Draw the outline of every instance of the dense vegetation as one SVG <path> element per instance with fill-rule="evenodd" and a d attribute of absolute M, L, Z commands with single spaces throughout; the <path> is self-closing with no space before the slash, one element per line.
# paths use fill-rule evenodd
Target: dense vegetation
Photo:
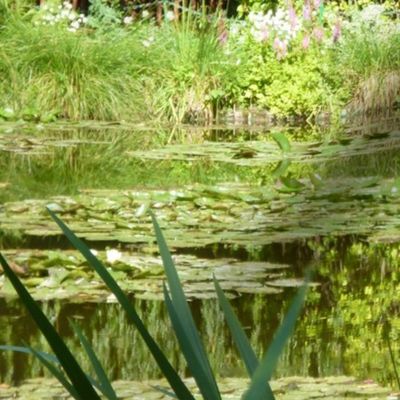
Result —
<path fill-rule="evenodd" d="M 0 0 L 0 207 L 0 325 L 5 326 L 0 349 L 32 353 L 59 378 L 57 360 L 28 348 L 10 346 L 29 343 L 46 350 L 9 300 L 17 289 L 76 388 L 61 376 L 61 382 L 74 398 L 99 398 L 81 369 L 90 363 L 98 376 L 98 388 L 111 400 L 117 397 L 82 333 L 74 324 L 62 323 L 53 306 L 85 311 L 90 301 L 103 302 L 96 313 L 99 322 L 82 324 L 90 340 L 97 345 L 111 379 L 159 377 L 144 346 L 146 342 L 179 399 L 194 399 L 182 378 L 190 372 L 205 399 L 220 399 L 219 380 L 245 372 L 223 328 L 216 301 L 208 301 L 216 293 L 226 317 L 253 382 L 244 399 L 274 398 L 267 382 L 303 303 L 304 285 L 287 319 L 282 312 L 297 287 L 302 285 L 306 265 L 316 269 L 298 331 L 283 354 L 277 375 L 352 375 L 400 387 L 395 358 L 400 346 L 398 253 L 400 202 L 398 111 L 400 103 L 400 10 L 396 2 L 300 0 L 185 1 L 91 0 L 38 0 Z M 30 359 L 21 370 L 19 358 L 0 352 L 0 378 L 14 384 L 42 372 Z M 253 126 L 243 131 L 225 129 L 230 120 L 252 124 L 260 117 L 275 122 L 295 122 L 295 127 Z M 64 335 L 76 334 L 67 347 L 75 350 L 78 337 L 89 357 L 85 362 L 78 350 L 78 366 L 48 321 Z M 117 311 L 106 303 L 117 298 L 138 329 L 134 334 Z M 231 298 L 250 340 L 243 334 L 216 280 Z M 189 368 L 171 338 L 171 326 L 164 323 L 168 311 Z M 257 362 L 278 325 L 285 327 L 283 336 L 277 334 L 264 361 Z M 53 314 L 47 322 L 20 283 Z M 155 218 L 160 222 L 177 263 L 183 288 Z M 194 321 L 208 339 L 210 362 L 198 337 Z M 163 348 L 156 347 L 139 319 L 141 315 Z M 296 123 L 303 120 L 329 123 L 307 129 Z M 374 124 L 358 123 L 369 117 L 387 117 Z M 137 315 L 122 290 L 140 307 Z M 55 223 L 80 253 L 71 249 Z M 192 302 L 193 320 L 182 289 Z M 60 214 L 75 234 L 53 214 Z M 165 270 L 161 269 L 157 251 L 162 255 Z M 138 333 L 146 340 L 136 347 Z M 154 246 L 153 223 L 159 247 Z M 108 323 L 114 336 L 104 330 Z M 352 123 L 337 128 L 341 121 Z"/>
<path fill-rule="evenodd" d="M 239 17 L 226 19 L 223 10 L 208 14 L 206 6 L 194 9 L 190 6 L 174 13 L 173 4 L 165 3 L 161 24 L 143 3 L 134 9 L 115 7 L 102 0 L 92 1 L 88 17 L 77 13 L 67 1 L 62 5 L 50 2 L 36 8 L 30 4 L 2 0 L 0 6 L 0 116 L 4 119 L 17 119 L 49 121 L 58 118 L 132 121 L 147 118 L 165 121 L 210 121 L 223 109 L 262 109 L 277 117 L 313 117 L 324 112 L 337 116 L 351 112 L 386 113 L 397 106 L 400 87 L 400 37 L 398 8 L 389 2 L 382 5 L 370 3 L 353 5 L 330 3 L 325 5 L 320 1 L 270 3 L 244 2 L 239 6 Z"/>

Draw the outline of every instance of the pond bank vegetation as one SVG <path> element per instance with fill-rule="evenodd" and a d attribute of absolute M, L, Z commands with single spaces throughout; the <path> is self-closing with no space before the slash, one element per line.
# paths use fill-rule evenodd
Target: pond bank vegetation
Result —
<path fill-rule="evenodd" d="M 349 118 L 360 113 L 385 115 L 394 113 L 399 103 L 400 34 L 397 8 L 393 3 L 337 6 L 333 3 L 312 2 L 279 3 L 272 12 L 256 4 L 238 17 L 226 19 L 221 11 L 208 15 L 205 9 L 183 8 L 178 18 L 173 12 L 173 4 L 165 3 L 161 25 L 147 12 L 122 11 L 102 1 L 94 1 L 88 16 L 79 15 L 67 1 L 62 6 L 51 2 L 39 8 L 24 3 L 17 5 L 7 0 L 2 0 L 0 6 L 0 119 L 22 119 L 47 122 L 60 118 L 74 120 L 86 119 L 139 121 L 145 118 L 161 121 L 208 123 L 215 120 L 224 110 L 253 108 L 266 111 L 271 119 L 292 117 L 310 119 L 326 114 L 334 118 Z"/>

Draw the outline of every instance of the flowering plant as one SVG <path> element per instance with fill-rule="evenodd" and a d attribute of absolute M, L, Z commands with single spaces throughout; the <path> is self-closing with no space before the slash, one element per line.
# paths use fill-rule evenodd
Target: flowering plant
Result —
<path fill-rule="evenodd" d="M 330 11 L 326 12 L 324 5 L 322 0 L 305 0 L 303 6 L 296 9 L 290 0 L 289 0 L 285 7 L 281 6 L 274 11 L 270 10 L 266 12 L 257 12 L 251 11 L 241 28 L 240 34 L 243 34 L 244 28 L 249 31 L 252 39 L 257 42 L 265 45 L 271 47 L 274 51 L 278 60 L 281 60 L 286 57 L 291 48 L 299 42 L 304 50 L 308 48 L 312 43 L 321 44 L 334 43 L 338 41 L 341 35 L 341 21 L 337 14 Z M 238 32 L 238 25 L 232 27 L 231 35 L 235 36 Z"/>
<path fill-rule="evenodd" d="M 43 13 L 40 20 L 35 22 L 36 24 L 51 25 L 66 25 L 69 32 L 76 32 L 80 28 L 88 22 L 88 18 L 83 14 L 78 14 L 73 8 L 72 4 L 68 1 L 64 1 L 62 5 L 56 6 L 48 5 L 46 4 L 42 6 Z"/>

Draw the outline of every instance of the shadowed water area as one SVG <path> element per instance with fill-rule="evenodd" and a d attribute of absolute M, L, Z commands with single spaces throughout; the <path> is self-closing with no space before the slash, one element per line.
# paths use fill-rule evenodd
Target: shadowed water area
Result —
<path fill-rule="evenodd" d="M 70 247 L 46 211 L 46 206 L 56 212 L 77 235 L 85 239 L 132 299 L 144 322 L 173 363 L 185 374 L 185 364 L 171 335 L 171 328 L 162 299 L 163 272 L 148 211 L 154 212 L 164 232 L 215 370 L 221 378 L 240 377 L 246 375 L 216 303 L 211 277 L 213 273 L 229 297 L 257 352 L 261 355 L 272 337 L 309 265 L 315 269 L 305 308 L 278 367 L 276 377 L 299 375 L 313 377 L 349 375 L 362 380 L 372 379 L 395 388 L 395 377 L 388 350 L 388 339 L 398 360 L 400 349 L 400 279 L 399 275 L 400 203 L 399 157 L 400 135 L 397 120 L 369 125 L 364 130 L 347 128 L 335 135 L 297 128 L 247 129 L 216 127 L 207 129 L 188 127 L 180 129 L 114 125 L 78 126 L 55 124 L 45 128 L 41 126 L 13 125 L 0 127 L 0 249 L 21 273 L 22 280 L 64 337 L 85 368 L 89 368 L 68 323 L 70 318 L 79 322 L 113 380 L 151 379 L 160 377 L 156 366 L 134 328 L 129 325 L 112 296 L 80 255 Z M 46 350 L 47 346 L 6 280 L 0 273 L 0 344 L 28 345 Z M 0 352 L 0 382 L 16 384 L 45 373 L 40 365 L 29 356 L 7 352 Z"/>

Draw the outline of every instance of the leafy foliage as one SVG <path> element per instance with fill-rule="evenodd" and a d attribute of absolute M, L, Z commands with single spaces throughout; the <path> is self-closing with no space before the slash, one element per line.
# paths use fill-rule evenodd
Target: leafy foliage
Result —
<path fill-rule="evenodd" d="M 284 59 L 278 60 L 273 50 L 255 42 L 252 38 L 248 38 L 241 48 L 237 50 L 238 63 L 237 73 L 230 77 L 226 83 L 226 94 L 231 103 L 235 103 L 243 107 L 253 106 L 270 110 L 273 115 L 284 116 L 294 115 L 301 116 L 313 114 L 321 110 L 331 109 L 342 102 L 346 97 L 345 92 L 340 88 L 341 78 L 334 70 L 334 66 L 331 60 L 329 51 L 314 46 L 306 51 L 300 48 L 299 44 Z M 321 62 L 322 58 L 326 62 Z"/>
<path fill-rule="evenodd" d="M 6 0 L 0 2 L 0 95 L 0 109 L 13 111 L 1 114 L 0 118 L 50 122 L 56 118 L 112 120 L 142 120 L 146 118 L 179 122 L 210 122 L 223 107 L 254 107 L 268 110 L 272 115 L 310 117 L 322 111 L 339 111 L 352 97 L 365 99 L 377 96 L 385 100 L 377 102 L 382 108 L 396 100 L 398 93 L 390 90 L 392 79 L 386 79 L 386 73 L 397 72 L 399 65 L 399 30 L 392 6 L 368 4 L 361 9 L 308 1 L 309 9 L 299 0 L 288 5 L 263 2 L 242 3 L 245 18 L 227 20 L 217 13 L 213 16 L 187 8 L 181 10 L 179 20 L 175 16 L 169 3 L 165 3 L 163 24 L 158 25 L 154 19 L 142 12 L 142 19 L 130 14 L 125 16 L 119 5 L 99 0 L 93 1 L 89 18 L 76 14 L 71 23 L 63 10 L 43 21 L 43 10 L 25 12 L 27 3 L 17 7 Z M 277 9 L 275 14 L 256 14 L 256 10 Z M 368 80 L 372 77 L 380 82 L 373 89 Z M 57 19 L 64 12 L 64 24 Z"/>

